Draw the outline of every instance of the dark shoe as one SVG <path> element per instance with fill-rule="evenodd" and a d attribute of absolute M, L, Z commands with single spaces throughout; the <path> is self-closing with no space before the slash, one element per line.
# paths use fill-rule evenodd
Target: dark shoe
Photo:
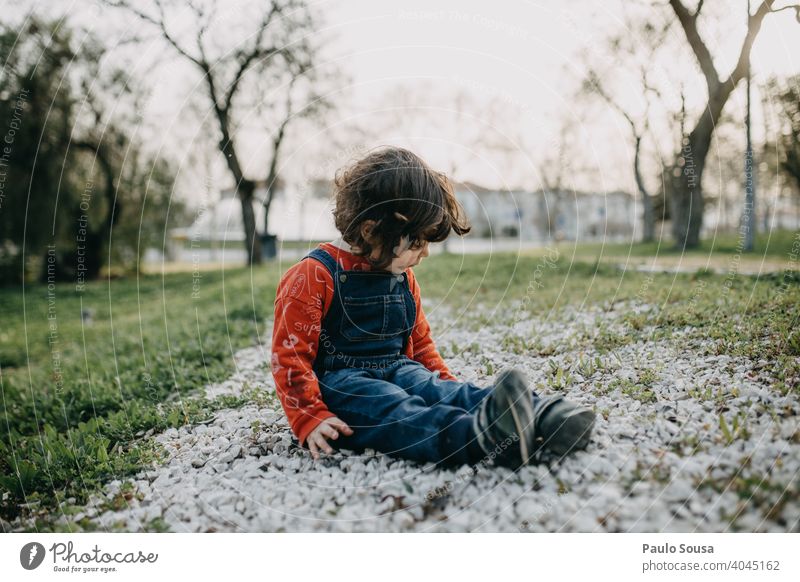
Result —
<path fill-rule="evenodd" d="M 542 448 L 561 456 L 565 455 L 573 451 L 585 449 L 588 445 L 595 420 L 595 413 L 590 409 L 567 400 L 561 395 L 540 398 L 535 404 L 536 450 Z"/>
<path fill-rule="evenodd" d="M 528 463 L 534 451 L 535 412 L 530 389 L 523 374 L 519 370 L 511 368 L 501 372 L 489 395 L 482 400 L 478 409 L 474 416 L 474 427 L 478 442 L 485 454 L 492 457 L 497 463 L 515 468 Z"/>

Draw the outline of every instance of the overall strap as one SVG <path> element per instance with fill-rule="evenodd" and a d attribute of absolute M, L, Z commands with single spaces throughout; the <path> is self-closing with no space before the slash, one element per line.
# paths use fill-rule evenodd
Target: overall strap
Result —
<path fill-rule="evenodd" d="M 330 273 L 332 278 L 335 280 L 335 273 L 339 270 L 339 266 L 336 260 L 325 250 L 317 247 L 304 256 L 303 259 L 311 257 L 316 259 L 323 263 Z"/>

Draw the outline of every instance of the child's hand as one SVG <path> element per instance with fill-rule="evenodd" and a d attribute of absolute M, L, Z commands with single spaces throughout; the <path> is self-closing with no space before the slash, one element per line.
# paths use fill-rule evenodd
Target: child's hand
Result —
<path fill-rule="evenodd" d="M 348 436 L 353 434 L 353 430 L 345 423 L 337 417 L 333 416 L 325 419 L 316 427 L 312 431 L 307 438 L 306 441 L 312 455 L 316 461 L 319 457 L 319 449 L 321 449 L 327 454 L 332 454 L 333 450 L 327 442 L 327 438 L 337 439 L 339 435 L 339 431 Z"/>

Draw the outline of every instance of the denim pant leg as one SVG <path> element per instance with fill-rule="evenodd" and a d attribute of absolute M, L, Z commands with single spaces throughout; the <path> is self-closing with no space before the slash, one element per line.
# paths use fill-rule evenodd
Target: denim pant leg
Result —
<path fill-rule="evenodd" d="M 438 373 L 432 372 L 420 363 L 413 360 L 408 359 L 404 364 L 395 368 L 387 374 L 387 379 L 401 387 L 410 394 L 421 396 L 428 406 L 443 404 L 459 407 L 470 413 L 474 413 L 481 401 L 491 393 L 490 387 L 481 387 L 469 382 L 441 379 Z"/>
<path fill-rule="evenodd" d="M 473 426 L 474 414 L 482 400 L 491 393 L 491 389 L 478 386 L 472 383 L 441 379 L 438 373 L 431 371 L 419 362 L 406 358 L 403 364 L 387 372 L 387 380 L 396 384 L 410 394 L 422 398 L 428 406 L 453 406 L 462 409 L 465 415 L 442 429 L 440 446 L 443 456 L 449 464 L 477 463 L 485 454 L 478 444 L 476 434 Z"/>
<path fill-rule="evenodd" d="M 441 434 L 453 425 L 465 427 L 472 421 L 463 408 L 444 403 L 429 406 L 420 395 L 410 394 L 392 382 L 383 380 L 387 373 L 373 370 L 347 368 L 324 373 L 319 382 L 323 400 L 328 408 L 354 430 L 351 436 L 340 434 L 338 439 L 328 441 L 332 446 L 360 451 L 368 447 L 387 454 L 422 462 L 451 463 L 467 462 L 463 457 L 448 459 L 447 453 L 443 454 Z"/>
<path fill-rule="evenodd" d="M 420 395 L 430 405 L 441 403 L 463 408 L 470 413 L 474 413 L 478 405 L 491 391 L 492 385 L 482 387 L 470 382 L 441 379 L 438 373 L 429 370 L 422 364 L 413 360 L 407 359 L 406 363 L 394 369 L 388 374 L 386 379 L 398 385 L 411 394 Z M 534 405 L 541 396 L 531 387 L 532 398 Z"/>
<path fill-rule="evenodd" d="M 422 397 L 429 406 L 444 404 L 461 408 L 472 417 L 481 401 L 491 393 L 492 386 L 482 387 L 470 382 L 441 379 L 438 373 L 431 371 L 419 362 L 406 358 L 404 364 L 390 371 L 387 375 L 387 379 L 398 385 L 410 394 Z M 446 454 L 457 462 L 476 462 L 483 454 L 478 447 L 474 430 L 471 424 L 457 423 L 444 429 L 442 447 Z M 533 388 L 531 396 L 534 406 L 540 397 Z"/>

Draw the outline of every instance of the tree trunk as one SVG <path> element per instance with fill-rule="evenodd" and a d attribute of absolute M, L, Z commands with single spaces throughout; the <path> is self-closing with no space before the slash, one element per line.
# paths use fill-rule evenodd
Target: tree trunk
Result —
<path fill-rule="evenodd" d="M 763 18 L 772 11 L 775 0 L 762 0 L 754 14 L 749 14 L 747 32 L 736 65 L 727 80 L 721 82 L 710 53 L 699 34 L 697 26 L 697 20 L 703 3 L 699 2 L 693 14 L 678 0 L 668 0 L 684 31 L 708 85 L 708 104 L 694 129 L 685 140 L 672 168 L 670 183 L 671 190 L 672 228 L 677 247 L 692 248 L 699 246 L 699 235 L 702 225 L 703 214 L 702 173 L 714 130 L 726 101 L 738 83 L 749 71 L 749 57 L 754 41 L 760 30 Z"/>
<path fill-rule="evenodd" d="M 651 242 L 655 240 L 655 217 L 652 198 L 647 191 L 641 174 L 640 167 L 641 136 L 636 135 L 635 140 L 634 173 L 635 178 L 640 195 L 642 199 L 643 211 L 643 242 Z"/>
<path fill-rule="evenodd" d="M 674 165 L 671 177 L 671 203 L 672 231 L 676 246 L 680 248 L 698 248 L 700 241 L 700 233 L 703 217 L 703 199 L 701 185 L 703 167 L 700 158 L 704 159 L 705 155 L 698 147 L 692 147 L 692 141 L 690 138 L 684 148 L 684 154 L 678 156 Z"/>
<path fill-rule="evenodd" d="M 263 203 L 264 227 L 264 235 L 269 234 L 269 214 L 271 205 L 275 192 L 275 186 L 277 182 L 277 165 L 281 142 L 283 137 L 283 126 L 273 144 L 273 155 L 271 160 L 266 183 L 267 192 Z"/>
<path fill-rule="evenodd" d="M 89 281 L 99 279 L 101 270 L 103 263 L 103 253 L 106 241 L 107 232 L 99 231 L 101 232 L 91 231 L 86 234 L 86 240 L 84 248 L 75 250 L 74 265 L 77 276 L 77 271 L 81 262 L 84 269 L 84 280 Z M 83 256 L 79 258 L 79 252 L 83 251 Z"/>
<path fill-rule="evenodd" d="M 278 164 L 281 148 L 288 124 L 292 120 L 291 109 L 291 86 L 286 99 L 287 117 L 281 124 L 277 133 L 273 141 L 273 150 L 266 182 L 267 191 L 263 204 L 264 226 L 264 232 L 265 240 L 273 238 L 277 241 L 277 237 L 271 237 L 269 231 L 269 215 L 272 202 L 277 189 L 276 187 L 278 179 Z M 276 250 L 274 244 L 270 243 L 266 248 L 267 258 L 272 260 L 276 255 Z M 300 213 L 299 220 L 305 219 Z M 294 83 L 296 76 L 291 82 Z"/>
<path fill-rule="evenodd" d="M 255 187 L 254 181 L 244 180 L 238 185 L 237 192 L 240 199 L 242 208 L 243 226 L 245 238 L 245 244 L 247 255 L 247 265 L 257 265 L 261 264 L 261 242 L 259 237 L 257 236 L 255 214 L 253 208 L 253 198 Z"/>
<path fill-rule="evenodd" d="M 643 242 L 653 242 L 655 239 L 655 215 L 652 201 L 649 195 L 645 194 L 642 199 L 643 201 Z"/>
<path fill-rule="evenodd" d="M 275 258 L 277 254 L 276 244 L 277 238 L 269 233 L 269 217 L 271 204 L 275 193 L 275 186 L 276 180 L 275 176 L 271 173 L 267 181 L 267 195 L 262 205 L 264 220 L 264 233 L 263 235 L 265 243 L 262 249 L 263 259 L 271 260 Z M 302 204 L 299 216 L 299 220 L 303 220 L 302 211 Z"/>
<path fill-rule="evenodd" d="M 672 168 L 670 184 L 671 190 L 672 232 L 677 247 L 684 248 L 698 248 L 700 241 L 700 235 L 703 219 L 703 211 L 702 176 L 707 155 L 709 151 L 714 130 L 726 101 L 732 91 L 732 87 L 720 85 L 720 89 L 713 94 L 707 106 L 694 129 L 684 141 L 683 148 L 678 154 Z"/>
<path fill-rule="evenodd" d="M 117 196 L 115 180 L 116 173 L 110 152 L 103 145 L 101 141 L 87 141 L 74 142 L 75 147 L 86 150 L 93 153 L 104 177 L 103 195 L 107 205 L 106 213 L 99 225 L 92 227 L 91 220 L 87 221 L 85 239 L 80 241 L 67 260 L 73 270 L 73 276 L 86 281 L 99 279 L 104 262 L 104 256 L 113 242 L 111 238 L 114 226 L 118 223 L 123 206 Z M 74 211 L 75 221 L 79 221 L 82 215 L 81 207 L 77 206 Z"/>
<path fill-rule="evenodd" d="M 221 109 L 216 104 L 216 94 L 212 84 L 210 91 L 220 125 L 222 137 L 219 143 L 219 148 L 223 155 L 236 185 L 237 193 L 241 203 L 242 213 L 242 221 L 244 233 L 244 243 L 247 257 L 246 264 L 251 266 L 261 264 L 261 242 L 257 232 L 255 214 L 252 205 L 255 188 L 255 182 L 244 177 L 229 130 L 228 108 Z"/>
<path fill-rule="evenodd" d="M 262 206 L 264 219 L 264 235 L 269 234 L 269 216 L 270 210 L 273 194 L 273 188 L 272 183 L 268 180 L 267 192 L 267 196 Z"/>

